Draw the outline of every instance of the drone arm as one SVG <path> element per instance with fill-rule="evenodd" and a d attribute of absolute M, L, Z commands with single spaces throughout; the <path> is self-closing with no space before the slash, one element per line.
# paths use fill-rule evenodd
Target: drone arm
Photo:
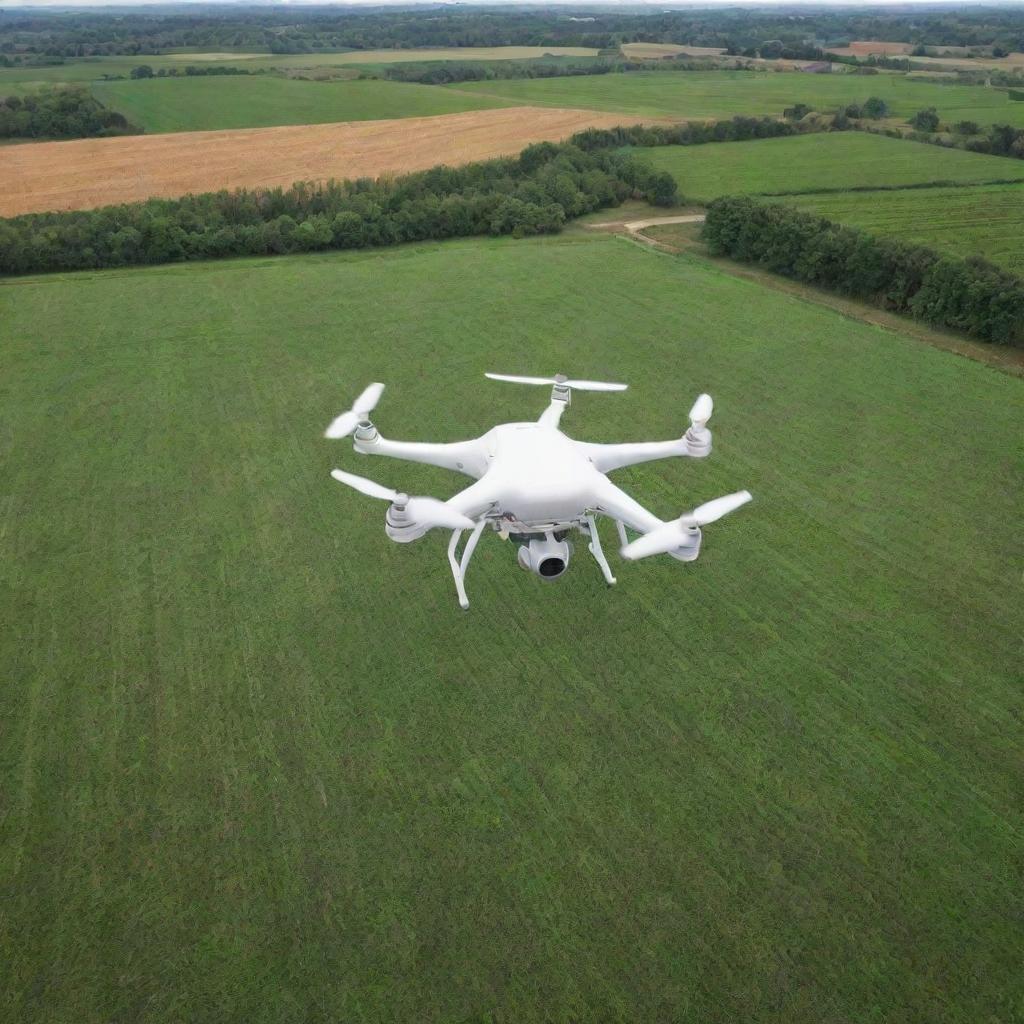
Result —
<path fill-rule="evenodd" d="M 598 471 L 604 473 L 617 469 L 641 463 L 666 458 L 688 456 L 692 454 L 685 437 L 670 441 L 611 444 L 601 444 L 581 443 L 584 453 Z"/>
<path fill-rule="evenodd" d="M 661 521 L 620 488 L 606 478 L 600 478 L 595 496 L 595 510 L 640 533 L 644 534 L 659 526 L 664 525 Z"/>
<path fill-rule="evenodd" d="M 677 457 L 703 458 L 711 453 L 712 434 L 703 424 L 691 423 L 690 427 L 682 437 L 670 441 L 609 444 L 578 443 L 585 455 L 600 472 L 605 473 L 628 466 L 664 458 Z"/>
<path fill-rule="evenodd" d="M 380 455 L 408 461 L 432 465 L 451 470 L 478 479 L 487 470 L 486 449 L 480 440 L 449 443 L 430 443 L 387 440 L 374 430 L 373 436 L 368 438 L 354 437 L 353 449 L 360 454 Z"/>

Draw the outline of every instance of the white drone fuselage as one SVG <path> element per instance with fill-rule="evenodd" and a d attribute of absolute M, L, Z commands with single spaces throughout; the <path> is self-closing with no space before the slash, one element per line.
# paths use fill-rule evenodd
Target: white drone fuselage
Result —
<path fill-rule="evenodd" d="M 501 423 L 474 440 L 448 443 L 407 442 L 384 439 L 369 419 L 367 410 L 354 408 L 336 419 L 326 436 L 346 436 L 357 413 L 353 450 L 364 455 L 378 455 L 447 468 L 473 478 L 474 482 L 444 502 L 407 496 L 335 469 L 336 478 L 372 496 L 392 499 L 384 524 L 389 538 L 401 543 L 415 541 L 444 520 L 453 530 L 448 554 L 461 606 L 468 607 L 463 581 L 466 567 L 483 530 L 488 524 L 506 538 L 514 534 L 521 546 L 519 564 L 546 578 L 558 578 L 567 568 L 571 547 L 565 539 L 570 530 L 583 532 L 608 584 L 616 582 L 601 549 L 595 521 L 599 515 L 614 519 L 626 558 L 664 551 L 680 561 L 693 561 L 701 550 L 700 524 L 713 521 L 732 509 L 702 507 L 689 516 L 666 522 L 655 516 L 612 482 L 606 474 L 616 469 L 664 457 L 705 457 L 711 452 L 711 435 L 705 424 L 712 408 L 710 398 L 703 394 L 691 413 L 691 427 L 680 437 L 666 441 L 613 444 L 597 444 L 573 440 L 559 429 L 560 418 L 570 403 L 569 389 L 559 380 L 553 388 L 550 403 L 537 422 Z M 468 529 L 471 533 L 461 558 L 455 556 L 461 536 Z M 581 390 L 599 390 L 595 382 L 575 382 Z M 639 542 L 651 549 L 635 556 L 630 552 Z M 642 536 L 630 546 L 626 527 Z M 374 406 L 384 386 L 372 384 Z M 602 390 L 622 390 L 623 385 L 604 385 Z M 737 507 L 735 494 L 716 503 L 730 502 Z M 331 433 L 339 422 L 345 434 Z M 420 522 L 408 514 L 419 508 Z M 706 508 L 709 518 L 701 519 L 698 514 Z"/>
<path fill-rule="evenodd" d="M 483 477 L 493 488 L 497 512 L 508 532 L 531 532 L 569 528 L 594 512 L 599 504 L 600 483 L 604 478 L 576 444 L 558 429 L 538 423 L 499 424 L 484 436 L 489 467 Z"/>

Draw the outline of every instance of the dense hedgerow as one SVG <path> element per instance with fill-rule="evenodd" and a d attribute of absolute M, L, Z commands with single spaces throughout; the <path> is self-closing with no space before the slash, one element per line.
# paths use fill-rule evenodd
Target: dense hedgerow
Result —
<path fill-rule="evenodd" d="M 900 313 L 907 313 L 936 325 L 961 330 L 991 342 L 1024 347 L 1024 281 L 979 258 L 957 259 L 920 246 L 874 236 L 780 204 L 759 202 L 749 197 L 723 197 L 709 204 L 703 235 L 713 253 L 748 262 L 757 262 L 782 275 L 848 294 Z"/>
<path fill-rule="evenodd" d="M 610 129 L 587 129 L 573 136 L 569 142 L 587 151 L 628 146 L 650 147 L 674 145 L 696 145 L 717 142 L 739 141 L 786 136 L 829 130 L 829 125 L 823 121 L 792 122 L 770 117 L 756 117 L 736 116 L 731 119 L 702 123 L 687 123 L 676 125 L 643 125 L 623 126 Z"/>
<path fill-rule="evenodd" d="M 542 143 L 528 147 L 516 158 L 493 160 L 455 168 L 444 166 L 400 177 L 314 184 L 300 182 L 287 189 L 227 191 L 78 211 L 26 215 L 0 221 L 0 273 L 18 273 L 112 267 L 231 256 L 357 248 L 490 233 L 520 236 L 559 231 L 565 220 L 636 197 L 669 206 L 677 199 L 674 178 L 629 157 L 610 152 L 587 152 L 571 144 Z"/>

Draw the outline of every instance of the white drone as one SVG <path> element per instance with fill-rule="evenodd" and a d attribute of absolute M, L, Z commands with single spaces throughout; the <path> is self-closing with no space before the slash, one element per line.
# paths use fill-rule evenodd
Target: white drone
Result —
<path fill-rule="evenodd" d="M 481 535 L 488 523 L 503 539 L 516 538 L 519 565 L 546 580 L 555 580 L 566 572 L 573 548 L 567 537 L 574 528 L 589 539 L 588 546 L 609 585 L 616 582 L 602 550 L 595 519 L 599 514 L 615 520 L 623 558 L 633 560 L 664 552 L 685 563 L 698 558 L 702 528 L 752 500 L 745 490 L 713 500 L 668 523 L 657 518 L 607 478 L 608 471 L 667 457 L 705 458 L 711 452 L 711 434 L 706 425 L 714 409 L 710 395 L 700 394 L 689 414 L 690 427 L 680 439 L 658 442 L 598 444 L 573 440 L 559 430 L 560 418 L 570 403 L 572 391 L 624 391 L 628 385 L 595 381 L 486 374 L 491 380 L 552 386 L 550 403 L 537 422 L 499 424 L 477 439 L 451 443 L 400 442 L 383 438 L 369 419 L 385 388 L 380 382 L 368 386 L 349 410 L 334 419 L 324 436 L 337 440 L 354 433 L 353 448 L 362 455 L 380 455 L 442 467 L 472 477 L 475 482 L 446 501 L 428 497 L 413 497 L 336 468 L 331 476 L 364 494 L 390 502 L 385 521 L 385 533 L 399 544 L 417 540 L 434 527 L 452 530 L 448 555 L 461 608 L 469 608 L 464 582 L 467 567 Z M 463 531 L 471 531 L 461 557 L 456 556 Z M 642 535 L 630 543 L 626 527 Z"/>

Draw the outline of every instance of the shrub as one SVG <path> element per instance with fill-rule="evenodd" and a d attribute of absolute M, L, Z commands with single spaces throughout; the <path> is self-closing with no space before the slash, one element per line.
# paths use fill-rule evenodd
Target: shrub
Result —
<path fill-rule="evenodd" d="M 911 117 L 909 121 L 910 125 L 919 131 L 929 133 L 937 131 L 940 123 L 936 108 L 931 107 L 919 111 Z"/>

